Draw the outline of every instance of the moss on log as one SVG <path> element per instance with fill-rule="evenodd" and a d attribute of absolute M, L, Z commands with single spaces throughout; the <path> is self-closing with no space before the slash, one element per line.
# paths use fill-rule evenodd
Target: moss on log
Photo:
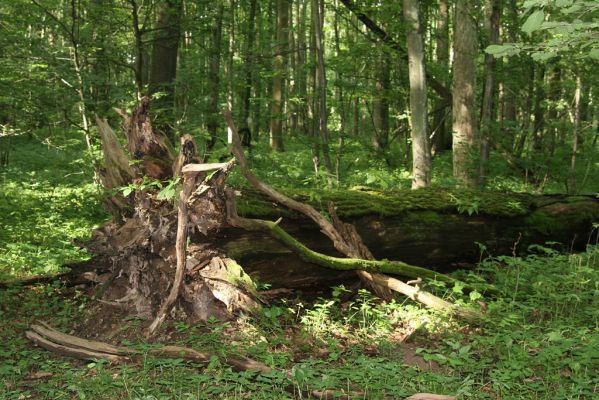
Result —
<path fill-rule="evenodd" d="M 482 256 L 512 254 L 515 248 L 517 253 L 525 253 L 529 245 L 550 242 L 561 242 L 564 249 L 582 249 L 589 241 L 594 242 L 593 223 L 599 221 L 599 202 L 594 196 L 540 196 L 482 191 L 454 191 L 430 189 L 382 192 L 359 190 L 297 190 L 289 189 L 284 192 L 323 211 L 328 201 L 334 201 L 338 213 L 344 221 L 353 223 L 377 259 L 400 260 L 407 264 L 446 271 L 480 259 L 482 250 L 477 243 L 485 246 L 486 250 Z M 261 281 L 271 283 L 275 287 L 300 287 L 309 289 L 320 281 L 325 286 L 331 286 L 337 279 L 340 283 L 349 280 L 352 275 L 340 270 L 332 271 L 292 256 L 290 251 L 278 241 L 266 235 L 227 228 L 218 240 L 224 245 L 227 253 L 240 260 L 246 271 Z M 332 256 L 342 257 L 314 224 L 303 217 L 280 207 L 253 190 L 242 188 L 236 199 L 240 214 L 246 217 L 274 220 L 282 216 L 281 227 L 309 249 Z M 470 216 L 466 207 L 476 203 L 476 208 Z M 393 265 L 383 267 L 392 269 Z"/>
<path fill-rule="evenodd" d="M 334 202 L 339 218 L 353 218 L 371 215 L 382 217 L 394 217 L 420 211 L 430 211 L 436 213 L 466 213 L 477 214 L 507 218 L 527 215 L 532 210 L 545 203 L 549 203 L 561 197 L 545 196 L 535 196 L 527 194 L 469 190 L 449 190 L 428 188 L 416 190 L 404 190 L 382 191 L 361 187 L 345 190 L 307 189 L 296 189 L 288 188 L 280 191 L 286 195 L 326 213 L 328 201 Z M 260 218 L 279 216 L 298 218 L 299 214 L 277 207 L 263 194 L 251 188 L 241 188 L 242 196 L 237 199 L 238 210 L 240 215 L 249 217 Z M 585 199 L 585 196 L 576 196 Z"/>

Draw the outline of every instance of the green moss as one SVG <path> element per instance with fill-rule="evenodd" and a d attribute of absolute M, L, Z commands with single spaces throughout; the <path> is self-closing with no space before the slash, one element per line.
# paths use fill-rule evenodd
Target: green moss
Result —
<path fill-rule="evenodd" d="M 595 202 L 588 201 L 588 198 L 581 198 L 573 202 L 565 201 L 561 204 L 549 205 L 536 210 L 526 217 L 526 224 L 538 232 L 545 235 L 557 235 L 565 229 L 571 229 L 571 227 L 583 224 L 589 224 L 599 221 L 599 212 Z"/>
<path fill-rule="evenodd" d="M 439 213 L 432 211 L 416 211 L 414 212 L 408 212 L 404 220 L 408 224 L 413 221 L 420 224 L 430 225 L 434 225 L 438 224 L 442 222 L 443 218 Z"/>
<path fill-rule="evenodd" d="M 426 218 L 433 218 L 432 214 L 437 212 L 446 213 L 464 213 L 464 206 L 473 206 L 476 213 L 494 216 L 513 217 L 524 215 L 528 213 L 533 203 L 533 195 L 479 191 L 429 189 L 384 191 L 368 190 L 334 190 L 312 189 L 295 189 L 287 188 L 279 190 L 288 196 L 300 201 L 311 205 L 318 210 L 326 212 L 328 203 L 332 201 L 335 205 L 340 217 L 358 217 L 368 215 L 375 215 L 383 217 L 400 216 L 412 211 L 425 210 L 431 212 Z M 271 217 L 276 216 L 297 217 L 297 214 L 275 205 L 261 193 L 249 188 L 241 188 L 242 195 L 237 199 L 240 215 L 255 217 Z"/>
<path fill-rule="evenodd" d="M 226 260 L 227 271 L 228 273 L 227 279 L 229 282 L 237 287 L 243 288 L 255 296 L 257 296 L 257 288 L 254 282 L 251 278 L 243 269 L 237 262 L 230 258 Z"/>

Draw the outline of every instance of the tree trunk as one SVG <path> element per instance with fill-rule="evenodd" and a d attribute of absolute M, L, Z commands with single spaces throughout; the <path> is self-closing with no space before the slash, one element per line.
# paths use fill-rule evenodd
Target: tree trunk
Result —
<path fill-rule="evenodd" d="M 410 118 L 412 133 L 412 176 L 412 189 L 417 189 L 430 185 L 431 175 L 431 160 L 428 139 L 427 89 L 424 61 L 424 46 L 420 21 L 419 1 L 415 0 L 404 0 L 403 5 L 405 18 L 408 28 L 408 37 L 407 42 L 409 61 L 410 99 Z"/>
<path fill-rule="evenodd" d="M 212 32 L 212 46 L 210 54 L 210 63 L 208 77 L 208 83 L 210 96 L 208 108 L 207 123 L 207 128 L 210 138 L 207 144 L 208 151 L 213 148 L 217 141 L 219 121 L 220 121 L 219 103 L 220 85 L 220 72 L 222 41 L 222 32 L 224 12 L 224 4 L 221 2 L 218 7 L 215 18 L 214 29 Z"/>
<path fill-rule="evenodd" d="M 582 109 L 581 98 L 583 89 L 580 74 L 576 78 L 576 85 L 574 101 L 574 129 L 572 143 L 572 151 L 571 155 L 570 166 L 567 189 L 568 193 L 576 193 L 577 187 L 576 167 L 577 161 L 577 156 L 580 139 L 580 133 L 582 114 Z"/>
<path fill-rule="evenodd" d="M 480 158 L 479 173 L 480 185 L 484 184 L 485 179 L 490 148 L 489 144 L 491 140 L 494 120 L 495 94 L 496 94 L 495 69 L 496 62 L 494 56 L 490 54 L 485 54 L 484 67 L 485 79 L 483 93 L 480 136 L 481 134 L 480 147 Z M 501 0 L 486 0 L 485 5 L 485 28 L 488 39 L 488 45 L 494 45 L 499 43 L 499 35 L 501 11 Z"/>
<path fill-rule="evenodd" d="M 182 11 L 182 0 L 165 0 L 157 5 L 150 71 L 149 94 L 153 95 L 159 92 L 163 95 L 157 96 L 152 105 L 157 109 L 154 113 L 156 129 L 163 132 L 173 143 L 177 143 L 174 136 L 174 96 L 177 67 L 177 61 L 180 33 L 180 23 Z"/>
<path fill-rule="evenodd" d="M 248 23 L 246 43 L 244 51 L 244 72 L 245 78 L 242 97 L 242 106 L 243 108 L 241 129 L 244 130 L 243 141 L 246 146 L 251 146 L 251 141 L 252 137 L 251 132 L 252 127 L 250 123 L 250 114 L 251 106 L 250 101 L 253 77 L 254 62 L 255 32 L 255 19 L 257 7 L 257 0 L 250 0 L 249 9 Z"/>
<path fill-rule="evenodd" d="M 319 0 L 312 0 L 312 12 L 314 28 L 316 57 L 317 64 L 315 81 L 317 90 L 317 107 L 318 113 L 317 136 L 320 140 L 324 163 L 329 177 L 332 176 L 333 172 L 329 149 L 328 117 L 327 98 L 327 83 L 325 66 L 324 61 L 324 40 L 323 36 L 324 14 L 324 3 Z"/>
<path fill-rule="evenodd" d="M 443 70 L 449 70 L 449 6 L 447 0 L 440 0 L 437 19 L 436 38 L 436 61 L 439 67 Z M 442 151 L 451 149 L 451 136 L 447 132 L 447 107 L 452 106 L 443 99 L 439 99 L 435 101 L 434 110 L 434 117 L 432 129 L 432 154 L 436 154 Z M 442 84 L 446 84 L 446 80 L 442 80 Z"/>
<path fill-rule="evenodd" d="M 390 78 L 390 71 L 391 67 L 389 53 L 381 46 L 379 46 L 379 66 L 375 71 L 375 91 L 372 103 L 372 113 L 374 130 L 373 139 L 373 146 L 376 153 L 380 155 L 385 155 L 389 145 L 389 93 L 391 89 Z"/>
<path fill-rule="evenodd" d="M 594 241 L 593 224 L 599 217 L 599 201 L 593 196 L 539 196 L 493 192 L 471 192 L 466 198 L 463 193 L 429 189 L 413 191 L 406 190 L 378 193 L 351 191 L 313 191 L 298 190 L 285 192 L 295 199 L 317 207 L 332 200 L 340 217 L 356 226 L 366 245 L 377 259 L 401 260 L 405 263 L 444 271 L 474 264 L 487 255 L 497 256 L 526 253 L 529 245 L 550 242 L 559 242 L 564 250 L 577 249 L 583 250 L 589 241 Z M 211 239 L 216 243 L 223 243 L 227 254 L 241 263 L 248 274 L 261 282 L 271 283 L 276 288 L 300 288 L 304 290 L 319 289 L 356 280 L 352 272 L 334 272 L 292 256 L 292 251 L 270 235 L 230 228 Z M 280 226 L 298 241 L 313 251 L 333 256 L 341 256 L 318 227 L 301 215 L 276 207 L 265 197 L 252 190 L 243 190 L 237 201 L 239 213 L 245 217 L 273 220 L 283 218 Z M 468 215 L 468 206 L 473 206 L 472 215 Z"/>
<path fill-rule="evenodd" d="M 534 123 L 532 133 L 532 150 L 539 153 L 542 151 L 543 143 L 543 138 L 542 136 L 544 124 L 545 112 L 544 102 L 546 98 L 545 85 L 544 79 L 545 79 L 545 65 L 537 65 L 534 83 L 535 84 L 534 117 Z"/>
<path fill-rule="evenodd" d="M 287 30 L 288 26 L 288 10 L 289 4 L 288 0 L 277 0 L 276 49 L 276 53 L 274 61 L 274 74 L 272 84 L 270 135 L 270 146 L 273 151 L 279 152 L 284 151 L 282 126 L 283 116 L 283 101 L 286 78 L 286 56 L 288 36 Z"/>
<path fill-rule="evenodd" d="M 453 101 L 452 111 L 453 115 L 452 133 L 453 139 L 453 175 L 457 180 L 460 186 L 467 187 L 473 187 L 477 185 L 477 176 L 473 158 L 478 138 L 478 126 L 475 115 L 476 81 L 476 59 L 478 52 L 476 29 L 471 13 L 476 8 L 473 0 L 457 0 L 456 5 L 454 31 Z"/>

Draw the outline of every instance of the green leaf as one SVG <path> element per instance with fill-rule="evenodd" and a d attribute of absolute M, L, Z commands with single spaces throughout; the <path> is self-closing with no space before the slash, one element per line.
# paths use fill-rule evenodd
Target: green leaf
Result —
<path fill-rule="evenodd" d="M 593 48 L 589 53 L 589 57 L 596 60 L 599 60 L 599 48 Z"/>
<path fill-rule="evenodd" d="M 553 52 L 536 52 L 531 54 L 531 57 L 536 61 L 546 61 L 557 56 L 557 54 Z"/>
<path fill-rule="evenodd" d="M 537 10 L 530 15 L 523 25 L 521 29 L 525 32 L 530 35 L 533 31 L 539 30 L 545 18 L 545 14 L 543 10 Z"/>
<path fill-rule="evenodd" d="M 556 0 L 555 4 L 556 6 L 561 8 L 570 6 L 573 4 L 573 0 Z"/>
<path fill-rule="evenodd" d="M 505 45 L 489 45 L 485 50 L 486 53 L 493 55 L 498 55 L 504 53 L 507 49 L 507 48 L 511 46 Z"/>
<path fill-rule="evenodd" d="M 485 50 L 485 52 L 492 55 L 496 58 L 515 55 L 519 53 L 519 49 L 512 44 L 505 44 L 501 45 L 489 45 Z"/>

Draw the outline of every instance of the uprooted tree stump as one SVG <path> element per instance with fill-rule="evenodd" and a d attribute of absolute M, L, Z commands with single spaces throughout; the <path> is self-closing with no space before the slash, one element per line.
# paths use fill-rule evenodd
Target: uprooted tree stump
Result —
<path fill-rule="evenodd" d="M 97 118 L 105 154 L 102 181 L 105 187 L 113 190 L 113 195 L 106 200 L 107 207 L 115 216 L 112 222 L 94 232 L 90 247 L 93 252 L 109 256 L 113 276 L 102 290 L 102 299 L 113 304 L 120 304 L 133 314 L 154 320 L 147 333 L 153 333 L 168 314 L 190 321 L 205 320 L 212 316 L 222 319 L 229 318 L 239 311 L 251 312 L 261 308 L 254 283 L 238 264 L 217 246 L 207 245 L 205 238 L 227 225 L 224 181 L 234 163 L 210 164 L 199 164 L 194 139 L 188 135 L 182 136 L 179 155 L 175 158 L 166 138 L 155 131 L 147 114 L 149 99 L 143 99 L 141 105 L 130 115 L 120 111 L 124 119 L 123 127 L 128 143 L 128 154 L 120 146 L 115 133 L 104 120 Z M 174 196 L 181 185 L 178 196 Z"/>

